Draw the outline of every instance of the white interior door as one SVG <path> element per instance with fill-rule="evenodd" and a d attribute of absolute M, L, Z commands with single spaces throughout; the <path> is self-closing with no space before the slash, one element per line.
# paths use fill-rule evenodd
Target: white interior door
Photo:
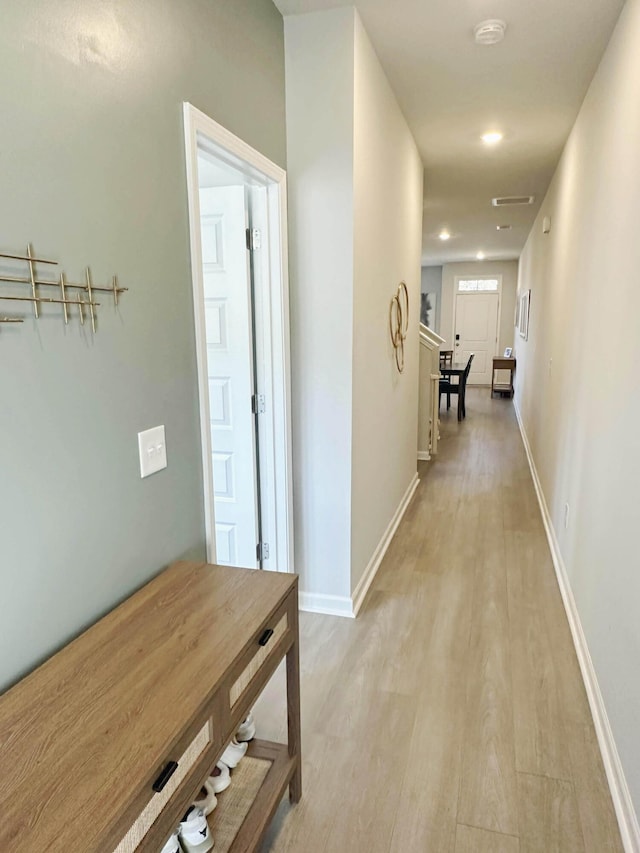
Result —
<path fill-rule="evenodd" d="M 491 385 L 492 361 L 497 351 L 499 300 L 499 293 L 477 293 L 463 294 L 459 293 L 456 298 L 455 361 L 466 361 L 473 352 L 474 358 L 468 380 L 468 384 Z"/>
<path fill-rule="evenodd" d="M 208 381 L 209 389 L 216 553 L 217 563 L 253 568 L 257 565 L 256 547 L 259 540 L 257 502 L 258 488 L 256 468 L 255 424 L 251 401 L 254 390 L 250 273 L 246 236 L 248 219 L 244 186 L 200 188 L 200 203 Z"/>

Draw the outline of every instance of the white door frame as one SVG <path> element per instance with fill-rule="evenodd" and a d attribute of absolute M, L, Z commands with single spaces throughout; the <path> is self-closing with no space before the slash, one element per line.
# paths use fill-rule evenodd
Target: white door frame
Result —
<path fill-rule="evenodd" d="M 455 355 L 457 316 L 457 299 L 458 295 L 470 296 L 477 295 L 485 295 L 493 293 L 498 293 L 498 311 L 497 318 L 496 335 L 494 347 L 494 357 L 498 355 L 499 351 L 499 344 L 501 325 L 502 297 L 502 291 L 503 279 L 502 274 L 491 274 L 487 273 L 482 275 L 471 274 L 454 276 L 454 302 L 452 343 Z M 458 289 L 460 280 L 498 280 L 498 291 L 464 291 L 460 292 Z"/>
<path fill-rule="evenodd" d="M 270 541 L 269 567 L 284 572 L 293 572 L 293 526 L 289 311 L 288 254 L 287 246 L 286 172 L 243 141 L 186 101 L 183 106 L 193 296 L 199 395 L 207 558 L 212 564 L 216 562 L 215 518 L 207 368 L 206 337 L 198 175 L 198 148 L 207 145 L 215 150 L 215 154 L 266 188 L 269 226 L 263 238 L 268 242 L 269 256 L 267 304 L 259 319 L 265 326 L 265 357 L 270 362 L 265 373 L 269 376 L 268 401 L 264 430 L 270 440 L 261 448 L 269 473 L 267 478 L 275 511 L 276 542 Z"/>

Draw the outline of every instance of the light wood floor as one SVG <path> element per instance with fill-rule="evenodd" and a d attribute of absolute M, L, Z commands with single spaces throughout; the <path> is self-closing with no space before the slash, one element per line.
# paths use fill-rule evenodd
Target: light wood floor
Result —
<path fill-rule="evenodd" d="M 295 809 L 283 801 L 262 849 L 282 853 L 414 853 L 484 853 L 618 851 L 622 848 L 597 743 L 532 484 L 510 401 L 489 398 L 488 388 L 469 391 L 466 422 L 458 425 L 454 409 L 443 415 L 441 452 L 435 462 L 421 464 L 419 488 L 393 541 L 357 620 L 302 613 L 301 620 L 303 800 Z M 282 671 L 278 672 L 254 710 L 260 737 L 286 740 Z"/>

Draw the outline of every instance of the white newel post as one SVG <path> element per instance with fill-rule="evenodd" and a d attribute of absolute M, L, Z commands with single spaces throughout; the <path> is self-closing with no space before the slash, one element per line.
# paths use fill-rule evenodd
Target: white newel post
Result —
<path fill-rule="evenodd" d="M 432 413 L 430 420 L 430 452 L 431 456 L 436 456 L 438 449 L 438 442 L 440 437 L 439 424 L 439 389 L 440 373 L 431 374 L 431 383 L 432 387 L 431 391 Z"/>
<path fill-rule="evenodd" d="M 437 453 L 439 433 L 439 347 L 445 341 L 441 337 L 424 325 L 420 324 L 419 396 L 418 460 L 428 460 Z"/>

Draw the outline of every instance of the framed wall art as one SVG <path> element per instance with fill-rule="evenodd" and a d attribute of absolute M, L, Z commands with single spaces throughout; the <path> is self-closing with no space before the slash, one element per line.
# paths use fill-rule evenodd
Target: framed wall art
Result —
<path fill-rule="evenodd" d="M 518 327 L 520 336 L 526 340 L 528 339 L 530 304 L 530 290 L 525 290 L 520 297 L 519 306 Z"/>

